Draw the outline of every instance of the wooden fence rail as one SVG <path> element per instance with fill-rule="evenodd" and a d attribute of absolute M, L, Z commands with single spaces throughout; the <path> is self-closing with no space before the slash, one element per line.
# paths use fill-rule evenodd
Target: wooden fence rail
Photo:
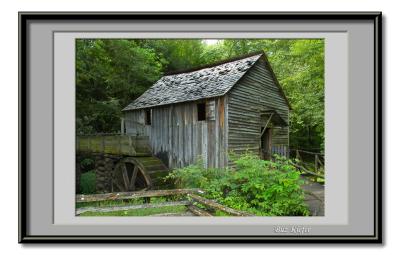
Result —
<path fill-rule="evenodd" d="M 319 178 L 324 179 L 325 157 L 323 153 L 319 153 L 298 149 L 291 149 L 291 151 L 295 153 L 295 156 L 296 162 L 292 164 L 298 169 L 306 174 L 314 176 L 315 178 Z M 317 181 L 317 179 L 314 180 Z"/>
<path fill-rule="evenodd" d="M 212 213 L 197 206 L 197 203 L 214 211 L 221 211 L 233 216 L 253 216 L 252 214 L 240 211 L 227 207 L 207 198 L 200 196 L 205 193 L 199 189 L 175 189 L 171 190 L 156 190 L 133 192 L 107 193 L 108 194 L 76 195 L 76 202 L 81 203 L 124 200 L 145 198 L 143 199 L 149 199 L 153 197 L 164 197 L 181 195 L 186 197 L 187 199 L 172 202 L 152 203 L 118 206 L 89 206 L 78 208 L 76 211 L 76 216 L 86 212 L 97 212 L 99 213 L 141 209 L 169 207 L 174 206 L 186 206 L 187 210 L 197 216 L 213 216 Z"/>
<path fill-rule="evenodd" d="M 240 211 L 227 207 L 215 202 L 215 201 L 210 200 L 194 194 L 188 194 L 188 198 L 189 197 L 195 201 L 207 207 L 209 207 L 213 209 L 214 210 L 219 210 L 234 216 L 254 216 L 251 214 L 246 212 Z"/>
<path fill-rule="evenodd" d="M 80 195 L 76 195 L 76 202 L 79 203 L 91 202 L 102 201 L 111 200 L 109 201 L 117 200 L 121 200 L 134 199 L 143 198 L 158 197 L 178 195 L 183 195 L 191 193 L 201 193 L 202 191 L 198 189 L 173 189 L 171 190 L 154 190 L 144 191 L 126 192 L 110 193 L 100 194 Z"/>
<path fill-rule="evenodd" d="M 183 205 L 187 206 L 191 203 L 188 201 L 176 201 L 172 202 L 168 202 L 158 203 L 151 204 L 153 203 L 148 203 L 135 205 L 121 206 L 96 207 L 86 207 L 78 208 L 76 211 L 76 215 L 79 215 L 86 212 L 111 212 L 129 210 L 143 209 L 156 208 L 168 207 L 175 206 L 179 206 Z"/>

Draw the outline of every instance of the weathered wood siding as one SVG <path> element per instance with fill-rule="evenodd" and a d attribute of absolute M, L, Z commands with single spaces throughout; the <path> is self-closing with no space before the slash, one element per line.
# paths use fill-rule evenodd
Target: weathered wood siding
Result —
<path fill-rule="evenodd" d="M 146 136 L 149 134 L 149 130 L 150 126 L 146 125 L 145 124 L 145 111 L 143 110 L 139 110 L 137 111 L 130 111 L 125 113 L 125 125 L 126 133 L 131 135 L 142 136 Z"/>
<path fill-rule="evenodd" d="M 133 135 L 142 135 L 149 136 L 151 146 L 154 155 L 158 157 L 171 168 L 183 167 L 194 163 L 200 158 L 202 158 L 206 167 L 223 167 L 227 165 L 227 157 L 226 153 L 227 143 L 227 126 L 226 101 L 224 97 L 206 100 L 206 121 L 197 121 L 197 102 L 190 102 L 157 107 L 152 108 L 151 121 L 151 125 L 145 125 L 145 110 L 139 110 L 130 111 L 125 113 L 125 117 L 126 133 Z"/>
<path fill-rule="evenodd" d="M 228 149 L 237 153 L 242 153 L 248 150 L 255 153 L 259 153 L 260 147 L 260 137 L 261 129 L 265 124 L 267 120 L 260 118 L 260 110 L 276 110 L 279 115 L 288 123 L 289 108 L 285 100 L 274 81 L 271 72 L 266 68 L 267 64 L 265 60 L 261 57 L 254 66 L 233 88 L 228 94 L 229 135 L 228 140 Z M 289 132 L 288 127 L 281 128 L 272 126 L 272 154 L 276 153 L 287 156 L 289 141 Z"/>

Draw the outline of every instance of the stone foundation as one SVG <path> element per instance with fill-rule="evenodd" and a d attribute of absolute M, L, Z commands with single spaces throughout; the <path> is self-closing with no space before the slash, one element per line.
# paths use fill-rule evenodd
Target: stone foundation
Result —
<path fill-rule="evenodd" d="M 112 177 L 114 169 L 115 166 L 122 157 L 118 156 L 103 154 L 101 155 L 96 155 L 95 161 L 96 183 L 96 193 L 105 193 L 112 192 Z"/>
<path fill-rule="evenodd" d="M 94 168 L 96 175 L 96 193 L 105 193 L 112 192 L 112 176 L 115 166 L 122 157 L 113 155 L 101 154 L 95 154 L 95 164 Z M 76 193 L 79 194 L 80 192 L 80 182 L 81 168 L 80 163 L 83 155 L 76 155 Z"/>

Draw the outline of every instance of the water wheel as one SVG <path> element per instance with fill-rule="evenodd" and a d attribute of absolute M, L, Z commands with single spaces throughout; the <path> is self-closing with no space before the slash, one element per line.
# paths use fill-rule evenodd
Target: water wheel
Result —
<path fill-rule="evenodd" d="M 168 174 L 168 170 L 166 166 L 157 158 L 149 156 L 151 157 L 127 157 L 120 160 L 116 165 L 114 169 L 112 181 L 112 192 L 119 191 L 123 192 L 130 191 L 137 191 L 156 188 L 160 188 L 159 187 L 163 179 L 162 178 Z"/>

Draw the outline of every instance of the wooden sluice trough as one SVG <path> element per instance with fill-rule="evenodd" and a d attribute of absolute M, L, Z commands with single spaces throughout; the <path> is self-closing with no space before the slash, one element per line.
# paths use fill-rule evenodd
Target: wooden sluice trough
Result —
<path fill-rule="evenodd" d="M 167 186 L 163 179 L 170 171 L 161 160 L 152 155 L 148 137 L 144 136 L 136 136 L 113 134 L 100 134 L 98 135 L 90 135 L 78 136 L 76 142 L 76 149 L 78 153 L 84 154 L 101 155 L 111 160 L 99 165 L 103 165 L 96 172 L 102 173 L 103 171 L 112 174 L 104 174 L 103 179 L 111 179 L 104 181 L 112 183 L 109 191 L 113 192 L 118 191 L 123 192 L 147 189 L 159 189 Z"/>

